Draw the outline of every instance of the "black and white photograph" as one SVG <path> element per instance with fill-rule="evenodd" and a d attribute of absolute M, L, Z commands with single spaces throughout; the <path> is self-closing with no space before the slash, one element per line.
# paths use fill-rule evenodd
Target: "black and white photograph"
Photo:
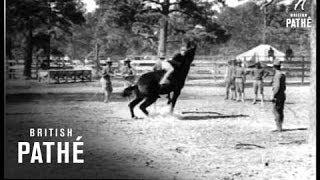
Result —
<path fill-rule="evenodd" d="M 316 38 L 317 11 L 316 0 L 4 0 L 4 64 L 3 69 L 4 111 L 3 115 L 4 145 L 4 179 L 130 179 L 215 180 L 316 180 L 317 89 Z"/>

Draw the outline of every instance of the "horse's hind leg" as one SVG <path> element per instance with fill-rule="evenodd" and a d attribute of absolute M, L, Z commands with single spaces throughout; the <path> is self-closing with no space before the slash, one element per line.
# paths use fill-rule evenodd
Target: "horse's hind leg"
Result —
<path fill-rule="evenodd" d="M 157 100 L 157 97 L 147 97 L 145 101 L 140 105 L 140 109 L 148 116 L 149 114 L 147 110 L 145 109 L 148 107 L 152 104 Z"/>
<path fill-rule="evenodd" d="M 134 107 L 142 101 L 144 99 L 141 97 L 136 97 L 134 100 L 129 103 L 129 106 L 132 119 L 133 118 L 135 118 L 134 111 Z"/>

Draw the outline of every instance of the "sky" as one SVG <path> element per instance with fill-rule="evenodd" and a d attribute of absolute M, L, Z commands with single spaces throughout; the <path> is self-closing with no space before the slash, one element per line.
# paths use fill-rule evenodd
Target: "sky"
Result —
<path fill-rule="evenodd" d="M 85 5 L 87 12 L 93 12 L 97 7 L 97 6 L 94 0 L 81 0 Z"/>

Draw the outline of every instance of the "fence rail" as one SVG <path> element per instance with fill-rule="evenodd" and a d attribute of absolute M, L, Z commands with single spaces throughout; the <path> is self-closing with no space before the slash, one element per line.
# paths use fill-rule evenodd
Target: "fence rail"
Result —
<path fill-rule="evenodd" d="M 225 75 L 227 63 L 226 61 L 220 60 L 212 61 L 213 57 L 205 57 L 207 58 L 199 57 L 195 57 L 195 59 L 191 66 L 188 76 L 187 80 L 212 80 L 223 79 Z M 305 78 L 310 77 L 310 61 L 304 61 L 307 58 L 301 58 L 303 61 L 281 61 L 282 69 L 286 74 L 288 78 L 301 78 L 301 84 L 304 84 Z M 151 67 L 153 64 L 151 63 L 147 65 L 145 64 L 141 65 L 137 62 L 135 67 L 138 69 L 139 74 L 146 73 L 144 72 L 150 71 Z M 273 76 L 273 72 L 272 67 L 265 67 L 265 69 L 270 72 L 270 76 Z M 272 65 L 272 62 L 268 61 L 259 61 L 263 64 L 268 64 Z M 250 80 L 250 76 L 248 79 Z"/>
<path fill-rule="evenodd" d="M 221 79 L 224 77 L 227 64 L 227 60 L 233 59 L 232 58 L 224 57 L 223 58 L 215 56 L 196 56 L 191 66 L 189 74 L 187 80 L 210 80 L 210 79 L 214 80 Z M 286 72 L 288 78 L 292 77 L 301 79 L 302 84 L 305 82 L 306 78 L 310 77 L 310 64 L 309 57 L 297 56 L 291 61 L 282 61 L 282 70 Z M 22 76 L 23 72 L 23 65 L 7 65 L 6 71 L 7 73 L 7 78 L 12 79 L 16 78 L 16 76 Z M 146 62 L 137 60 L 133 64 L 139 74 L 151 71 L 155 61 Z M 60 75 L 68 81 L 68 80 L 74 79 L 74 74 L 70 73 L 60 73 L 59 78 L 57 72 L 56 75 L 51 74 L 56 80 L 60 82 Z M 40 73 L 33 68 L 32 73 L 34 77 L 38 77 Z M 269 61 L 260 61 L 264 64 L 273 64 Z M 272 73 L 273 72 L 271 67 L 265 67 Z M 86 76 L 88 81 L 91 78 L 86 72 Z"/>

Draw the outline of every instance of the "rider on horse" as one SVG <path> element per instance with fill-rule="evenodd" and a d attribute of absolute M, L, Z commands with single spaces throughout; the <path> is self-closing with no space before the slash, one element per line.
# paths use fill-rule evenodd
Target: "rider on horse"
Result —
<path fill-rule="evenodd" d="M 164 60 L 166 58 L 162 57 L 161 57 L 159 62 L 155 65 L 154 70 L 156 70 L 160 69 L 165 70 L 166 73 L 164 75 L 160 81 L 160 85 L 168 84 L 169 82 L 168 78 L 175 69 L 179 69 L 183 62 L 185 58 L 184 56 L 187 49 L 184 45 L 180 50 L 180 53 L 177 53 L 172 59 L 168 61 Z"/>

